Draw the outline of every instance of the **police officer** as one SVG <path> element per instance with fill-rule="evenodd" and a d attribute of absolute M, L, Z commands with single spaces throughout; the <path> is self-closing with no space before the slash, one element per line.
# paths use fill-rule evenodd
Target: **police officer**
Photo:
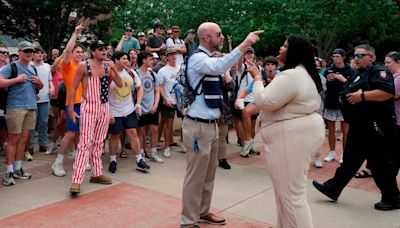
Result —
<path fill-rule="evenodd" d="M 370 64 L 375 60 L 375 49 L 369 45 L 361 45 L 356 47 L 354 55 L 356 67 L 358 71 L 355 77 L 349 79 L 344 88 L 341 98 L 342 111 L 345 121 L 349 123 L 349 128 L 347 142 L 344 152 L 343 162 L 336 172 L 334 177 L 324 183 L 313 181 L 314 187 L 334 201 L 336 201 L 344 188 L 348 183 L 366 159 L 371 169 L 374 180 L 381 192 L 382 196 L 381 201 L 375 204 L 375 209 L 380 210 L 387 210 L 400 209 L 400 195 L 396 181 L 396 177 L 398 170 L 394 164 L 393 156 L 395 152 L 394 142 L 394 108 L 393 97 L 395 92 L 393 78 L 390 72 L 385 68 L 379 65 L 374 65 Z"/>
<path fill-rule="evenodd" d="M 259 40 L 258 36 L 262 31 L 251 32 L 242 43 L 230 53 L 221 58 L 211 58 L 213 52 L 217 51 L 223 45 L 224 37 L 220 27 L 214 23 L 207 22 L 200 25 L 197 32 L 200 45 L 198 51 L 192 55 L 188 61 L 187 76 L 188 83 L 192 88 L 196 88 L 198 83 L 202 83 L 201 88 L 202 92 L 196 96 L 195 100 L 188 109 L 187 113 L 182 125 L 183 141 L 186 150 L 187 166 L 183 188 L 181 222 L 181 227 L 199 227 L 197 223 L 201 222 L 220 225 L 225 224 L 225 219 L 209 212 L 212 197 L 215 174 L 218 158 L 218 120 L 220 116 L 220 110 L 218 106 L 221 104 L 221 92 L 219 84 L 219 76 L 229 70 L 239 59 L 246 49 Z"/>

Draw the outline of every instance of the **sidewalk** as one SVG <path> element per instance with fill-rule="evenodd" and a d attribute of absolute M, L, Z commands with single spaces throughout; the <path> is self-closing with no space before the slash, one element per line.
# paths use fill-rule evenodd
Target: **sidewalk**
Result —
<path fill-rule="evenodd" d="M 69 192 L 73 160 L 65 158 L 66 177 L 56 177 L 51 174 L 51 166 L 56 154 L 46 156 L 35 152 L 33 162 L 23 162 L 24 170 L 33 174 L 33 179 L 25 181 L 17 181 L 17 185 L 9 187 L 0 186 L 0 227 L 139 227 L 179 227 L 181 204 L 181 194 L 186 165 L 185 154 L 178 152 L 175 147 L 171 157 L 162 164 L 148 162 L 152 169 L 148 175 L 135 170 L 136 165 L 130 153 L 128 159 L 118 159 L 118 171 L 114 174 L 108 173 L 108 147 L 103 158 L 103 169 L 105 175 L 112 177 L 113 185 L 100 185 L 88 183 L 90 173 L 86 171 L 86 176 L 81 189 L 81 196 L 71 199 Z M 265 169 L 264 151 L 260 156 L 253 156 L 247 159 L 240 157 L 235 134 L 230 134 L 230 139 L 228 159 L 233 169 L 229 170 L 217 169 L 212 207 L 214 212 L 224 216 L 227 221 L 226 227 L 273 227 L 276 221 L 276 213 L 272 183 Z M 339 162 L 335 161 L 326 165 L 321 169 L 310 168 L 308 187 L 308 199 L 313 216 L 314 227 L 367 228 L 400 228 L 400 211 L 381 212 L 374 209 L 372 205 L 380 200 L 380 195 L 372 179 L 353 179 L 343 192 L 337 203 L 330 202 L 312 187 L 312 179 L 326 180 L 333 175 Z M 0 176 L 4 174 L 4 157 L 0 157 Z M 261 139 L 257 138 L 259 148 L 262 149 Z M 341 142 L 337 142 L 337 147 L 340 152 Z M 201 224 L 201 227 L 216 227 L 208 225 Z M 324 151 L 328 151 L 326 141 Z M 400 175 L 397 182 L 400 183 Z"/>

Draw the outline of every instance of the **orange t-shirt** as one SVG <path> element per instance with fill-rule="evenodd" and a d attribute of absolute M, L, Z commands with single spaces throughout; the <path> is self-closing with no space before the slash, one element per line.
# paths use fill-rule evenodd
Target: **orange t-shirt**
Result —
<path fill-rule="evenodd" d="M 66 89 L 66 104 L 68 107 L 69 103 L 69 96 L 70 90 L 72 86 L 72 82 L 75 75 L 75 74 L 78 64 L 74 64 L 72 61 L 68 64 L 64 62 L 64 59 L 60 62 L 61 72 Z M 78 104 L 81 102 L 82 92 L 82 88 L 81 83 L 80 83 L 76 91 L 76 94 L 74 104 Z"/>

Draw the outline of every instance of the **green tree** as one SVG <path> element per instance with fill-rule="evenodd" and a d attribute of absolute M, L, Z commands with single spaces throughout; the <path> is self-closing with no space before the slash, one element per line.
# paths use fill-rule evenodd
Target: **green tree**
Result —
<path fill-rule="evenodd" d="M 42 45 L 45 50 L 49 50 L 60 45 L 63 41 L 73 30 L 77 22 L 86 19 L 92 19 L 101 14 L 109 14 L 117 7 L 123 6 L 124 0 L 102 0 L 92 1 L 70 0 L 2 0 L 0 4 L 0 15 L 4 15 L 0 19 L 0 29 L 6 34 L 16 37 L 24 37 L 32 40 L 36 40 Z M 97 32 L 99 36 L 107 37 L 101 34 L 109 32 L 107 31 Z M 76 12 L 76 17 L 69 17 L 72 11 Z"/>

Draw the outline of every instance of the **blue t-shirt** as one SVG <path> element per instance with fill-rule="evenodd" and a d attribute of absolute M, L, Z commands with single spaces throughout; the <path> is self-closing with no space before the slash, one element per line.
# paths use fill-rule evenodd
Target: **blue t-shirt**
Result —
<path fill-rule="evenodd" d="M 23 83 L 17 83 L 13 85 L 8 87 L 7 109 L 23 109 L 32 110 L 37 108 L 36 101 L 36 91 L 35 86 L 32 82 L 32 75 L 35 75 L 35 70 L 32 64 L 30 64 L 26 67 L 22 65 L 17 61 L 16 64 L 18 71 L 17 75 L 24 73 L 27 75 L 27 80 Z M 11 64 L 7 64 L 0 69 L 0 77 L 7 79 L 11 76 Z"/>
<path fill-rule="evenodd" d="M 132 48 L 138 50 L 140 50 L 140 45 L 139 41 L 135 38 L 134 37 L 130 37 L 130 39 L 126 41 L 122 44 L 122 51 L 126 53 L 128 53 Z"/>

